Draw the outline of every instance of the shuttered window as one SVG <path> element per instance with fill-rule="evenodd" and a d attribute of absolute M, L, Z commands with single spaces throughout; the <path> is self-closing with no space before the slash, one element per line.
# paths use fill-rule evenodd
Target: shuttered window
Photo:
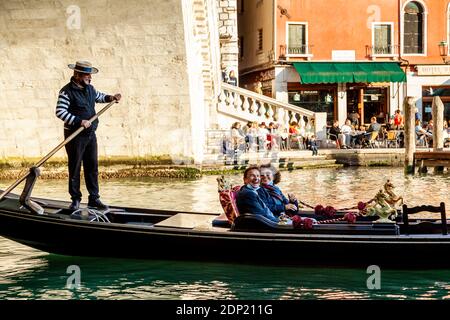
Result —
<path fill-rule="evenodd" d="M 407 54 L 409 53 L 414 54 L 424 54 L 424 20 L 423 7 L 419 3 L 415 1 L 411 1 L 406 5 L 404 15 L 404 27 L 403 48 L 403 52 Z"/>
<path fill-rule="evenodd" d="M 259 52 L 263 50 L 263 29 L 258 29 L 258 36 L 257 51 Z"/>

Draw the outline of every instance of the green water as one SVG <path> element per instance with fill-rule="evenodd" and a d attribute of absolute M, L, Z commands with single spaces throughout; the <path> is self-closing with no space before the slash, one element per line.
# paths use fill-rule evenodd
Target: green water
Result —
<path fill-rule="evenodd" d="M 0 269 L 0 299 L 184 299 L 269 299 L 273 300 L 310 299 L 450 299 L 450 270 L 381 270 L 380 289 L 368 290 L 367 283 L 370 274 L 366 269 L 278 267 L 247 265 L 186 262 L 107 259 L 68 257 L 45 254 L 3 239 L 0 240 L 2 265 Z M 78 287 L 68 288 L 67 280 L 72 273 L 66 273 L 70 265 L 77 265 L 80 269 L 80 282 Z"/>
<path fill-rule="evenodd" d="M 307 267 L 269 266 L 177 261 L 150 261 L 69 257 L 52 255 L 29 248 L 0 237 L 0 299 L 288 299 L 450 299 L 450 270 L 409 270 L 407 265 L 403 270 L 380 269 L 379 289 L 369 289 L 367 284 L 372 273 L 363 268 L 353 269 L 329 267 Z M 327 169 L 286 172 L 280 185 L 285 192 L 295 192 L 299 198 L 308 203 L 342 207 L 354 205 L 357 201 L 370 199 L 388 178 L 395 182 L 397 194 L 403 195 L 408 205 L 435 204 L 443 201 L 449 204 L 450 175 L 434 175 L 405 177 L 401 168 L 359 168 L 355 169 Z M 178 181 L 159 179 L 128 179 L 101 181 L 101 198 L 110 204 L 193 211 L 220 212 L 215 177 L 204 177 L 198 180 Z M 59 199 L 67 199 L 65 180 L 38 181 L 34 195 Z M 70 287 L 68 266 L 78 266 L 80 271 L 79 285 Z M 241 175 L 229 178 L 235 183 L 241 183 Z M 12 181 L 0 181 L 0 188 L 6 188 Z M 100 240 L 92 245 L 103 246 L 108 245 Z"/>

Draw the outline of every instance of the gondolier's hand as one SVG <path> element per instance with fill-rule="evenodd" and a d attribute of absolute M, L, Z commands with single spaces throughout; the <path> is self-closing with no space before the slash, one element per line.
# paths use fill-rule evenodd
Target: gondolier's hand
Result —
<path fill-rule="evenodd" d="M 121 95 L 122 94 L 118 93 L 113 96 L 113 100 L 117 101 L 116 102 L 120 101 L 121 97 Z"/>
<path fill-rule="evenodd" d="M 87 129 L 88 128 L 91 126 L 91 122 L 88 120 L 82 120 L 81 122 L 81 126 L 82 126 Z"/>

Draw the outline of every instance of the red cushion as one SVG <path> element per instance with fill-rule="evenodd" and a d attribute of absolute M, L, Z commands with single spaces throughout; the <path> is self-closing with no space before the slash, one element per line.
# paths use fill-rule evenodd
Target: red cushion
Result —
<path fill-rule="evenodd" d="M 241 186 L 236 186 L 231 188 L 231 190 L 224 190 L 219 192 L 219 199 L 225 214 L 226 215 L 229 222 L 232 223 L 237 216 L 239 216 L 239 212 L 237 208 L 236 201 L 236 196 L 238 191 L 240 190 Z"/>

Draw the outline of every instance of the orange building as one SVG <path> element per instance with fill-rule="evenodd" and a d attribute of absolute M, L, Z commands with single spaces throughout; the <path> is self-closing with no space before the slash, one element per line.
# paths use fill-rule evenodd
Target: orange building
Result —
<path fill-rule="evenodd" d="M 416 96 L 419 112 L 425 120 L 431 117 L 430 110 L 432 95 L 441 95 L 445 105 L 446 117 L 450 119 L 450 66 L 447 62 L 450 22 L 450 0 L 360 0 L 356 1 L 336 0 L 239 0 L 238 5 L 238 30 L 240 42 L 239 69 L 241 87 L 252 88 L 257 81 L 262 81 L 264 94 L 318 112 L 328 112 L 327 121 L 338 120 L 342 124 L 353 110 L 359 113 L 361 122 L 368 123 L 371 116 L 376 116 L 384 123 L 398 109 L 402 109 L 404 96 Z"/>

